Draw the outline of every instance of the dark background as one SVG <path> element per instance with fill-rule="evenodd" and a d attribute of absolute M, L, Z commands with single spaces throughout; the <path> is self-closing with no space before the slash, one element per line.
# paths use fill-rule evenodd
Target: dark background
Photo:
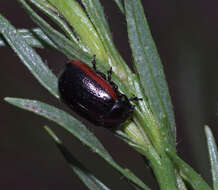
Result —
<path fill-rule="evenodd" d="M 163 62 L 176 116 L 178 152 L 184 160 L 190 164 L 211 184 L 211 176 L 203 127 L 206 123 L 212 128 L 214 135 L 218 138 L 217 129 L 218 124 L 217 115 L 218 89 L 217 85 L 218 53 L 218 1 L 190 0 L 175 1 L 171 0 L 142 0 L 153 35 Z M 4 102 L 3 98 L 7 96 L 34 99 L 40 100 L 60 107 L 60 103 L 42 88 L 20 61 L 12 50 L 7 47 L 0 47 L 1 65 L 1 77 L 0 84 L 1 88 L 0 99 L 1 107 L 0 111 L 1 115 L 0 146 L 0 189 L 11 190 L 47 190 L 70 189 L 82 190 L 87 188 L 80 181 L 67 165 L 51 139 L 42 128 L 45 124 L 51 126 L 62 139 L 74 154 L 78 158 L 106 184 L 112 189 L 131 189 L 126 181 L 104 161 L 73 137 L 53 123 L 33 114 L 14 107 Z M 155 189 L 159 188 L 149 173 L 149 169 L 143 162 L 140 156 L 106 130 L 95 127 L 91 129 L 101 140 L 105 146 L 111 153 L 115 160 L 133 171 L 144 181 Z M 113 1 L 103 1 L 103 3 L 116 45 L 127 62 L 131 65 L 131 55 L 128 45 L 125 21 Z M 34 26 L 30 19 L 16 1 L 0 0 L 0 12 L 18 28 L 30 28 Z M 67 59 L 59 53 L 49 50 L 37 50 L 56 74 L 60 71 Z"/>

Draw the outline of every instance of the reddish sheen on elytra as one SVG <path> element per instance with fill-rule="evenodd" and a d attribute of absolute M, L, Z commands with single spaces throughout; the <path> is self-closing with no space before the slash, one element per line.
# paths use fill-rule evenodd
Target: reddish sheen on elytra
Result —
<path fill-rule="evenodd" d="M 111 70 L 108 73 L 108 77 L 99 71 L 97 71 L 95 66 L 95 62 L 93 62 L 93 69 L 89 67 L 80 61 L 74 60 L 67 64 L 65 68 L 59 77 L 58 83 L 58 87 L 61 100 L 67 105 L 76 113 L 96 125 L 105 127 L 109 128 L 113 128 L 117 127 L 121 125 L 129 118 L 130 118 L 134 110 L 134 107 L 129 101 L 125 94 L 120 93 L 117 86 L 114 82 L 110 80 Z"/>
<path fill-rule="evenodd" d="M 80 61 L 78 60 L 73 60 L 69 63 L 73 62 L 71 63 L 77 66 L 81 69 L 91 78 L 96 82 L 110 94 L 115 101 L 116 99 L 116 95 L 113 88 L 111 86 L 108 82 L 95 72 L 89 67 Z"/>

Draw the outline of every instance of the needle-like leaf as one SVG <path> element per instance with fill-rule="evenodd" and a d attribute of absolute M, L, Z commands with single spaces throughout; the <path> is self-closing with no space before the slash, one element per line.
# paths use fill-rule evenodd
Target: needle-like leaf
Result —
<path fill-rule="evenodd" d="M 85 185 L 91 190 L 111 190 L 98 179 L 92 174 L 92 172 L 87 169 L 83 164 L 76 159 L 64 145 L 63 143 L 55 134 L 50 128 L 46 126 L 45 129 L 55 142 L 58 148 L 63 155 L 71 169 L 73 170 Z"/>
<path fill-rule="evenodd" d="M 211 167 L 212 176 L 213 182 L 213 188 L 214 190 L 218 190 L 218 155 L 217 146 L 213 135 L 212 132 L 208 126 L 205 126 L 205 131 L 207 139 L 208 148 L 210 161 Z"/>
<path fill-rule="evenodd" d="M 24 64 L 36 78 L 48 91 L 56 97 L 58 97 L 57 83 L 57 79 L 56 77 L 43 62 L 39 55 L 28 45 L 25 39 L 4 17 L 0 15 L 0 32 L 4 38 L 10 46 L 15 52 Z"/>
<path fill-rule="evenodd" d="M 39 48 L 44 48 L 45 44 L 43 43 L 53 44 L 53 47 L 56 48 L 55 46 L 39 28 L 35 28 L 33 29 L 21 29 L 17 30 L 22 37 L 26 42 L 29 46 Z M 5 44 L 5 41 L 2 35 L 0 35 L 1 39 L 0 37 L 0 46 L 4 46 L 8 44 Z M 40 40 L 38 39 L 44 39 L 43 42 Z"/>
<path fill-rule="evenodd" d="M 145 190 L 149 190 L 149 188 L 138 178 L 129 170 L 128 169 L 124 169 L 121 167 L 115 162 L 107 151 L 96 137 L 80 122 L 67 113 L 61 110 L 47 104 L 38 101 L 22 99 L 18 98 L 5 98 L 5 100 L 11 104 L 23 109 L 33 112 L 55 122 L 68 131 L 82 142 L 92 149 L 95 152 L 105 160 L 118 171 L 129 180 Z"/>
<path fill-rule="evenodd" d="M 134 60 L 134 64 L 140 79 L 145 94 L 151 104 L 151 108 L 153 112 L 157 119 L 159 119 L 159 123 L 162 123 L 162 118 L 166 117 L 167 121 L 167 125 L 160 126 L 163 136 L 168 135 L 167 140 L 168 139 L 172 147 L 176 147 L 176 135 L 175 122 L 174 115 L 166 81 L 165 78 L 161 61 L 159 56 L 148 25 L 141 2 L 138 0 L 124 0 L 125 8 L 125 12 L 127 23 L 128 32 L 129 40 L 133 55 Z"/>
<path fill-rule="evenodd" d="M 76 58 L 86 63 L 91 63 L 92 58 L 93 60 L 93 55 L 90 55 L 82 50 L 76 43 L 74 43 L 68 39 L 62 34 L 53 28 L 28 5 L 25 1 L 26 0 L 18 0 L 30 16 L 32 19 L 41 29 L 48 37 L 58 48 L 58 50 L 67 56 L 70 60 L 74 58 Z"/>
<path fill-rule="evenodd" d="M 187 181 L 192 187 L 195 190 L 212 190 L 209 186 L 198 173 L 194 171 L 191 167 L 180 158 L 176 155 L 176 153 L 169 151 L 167 151 L 167 152 L 169 156 L 175 164 L 179 169 L 179 172 L 183 179 Z"/>

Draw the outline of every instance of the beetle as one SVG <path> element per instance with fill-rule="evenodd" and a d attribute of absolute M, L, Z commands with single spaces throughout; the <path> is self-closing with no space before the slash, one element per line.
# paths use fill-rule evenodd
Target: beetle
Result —
<path fill-rule="evenodd" d="M 63 102 L 71 108 L 74 112 L 88 120 L 92 123 L 96 125 L 111 128 L 117 127 L 123 124 L 132 114 L 134 110 L 134 105 L 132 105 L 126 95 L 120 93 L 117 86 L 111 79 L 112 69 L 108 70 L 108 76 L 101 72 L 96 69 L 96 64 L 95 59 L 92 62 L 93 68 L 90 67 L 78 60 L 73 60 L 67 63 L 64 70 L 61 74 L 58 81 L 59 94 Z M 138 98 L 133 98 L 130 100 L 135 100 Z"/>

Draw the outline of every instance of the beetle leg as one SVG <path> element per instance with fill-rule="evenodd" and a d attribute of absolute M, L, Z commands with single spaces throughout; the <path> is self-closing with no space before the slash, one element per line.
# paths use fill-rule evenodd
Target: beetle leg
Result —
<path fill-rule="evenodd" d="M 106 78 L 105 74 L 97 70 L 96 63 L 96 55 L 94 55 L 93 58 L 92 62 L 93 68 L 98 75 L 99 75 L 106 80 Z"/>
<path fill-rule="evenodd" d="M 108 77 L 108 81 L 111 82 L 112 69 L 112 68 L 111 66 L 107 73 Z"/>
<path fill-rule="evenodd" d="M 115 91 L 119 90 L 118 89 L 118 86 L 112 81 L 109 81 L 109 82 Z"/>
<path fill-rule="evenodd" d="M 96 71 L 96 73 L 106 80 L 106 75 L 103 73 L 99 71 Z"/>
<path fill-rule="evenodd" d="M 96 65 L 96 55 L 94 55 L 93 58 L 92 62 L 93 68 L 95 71 L 97 70 Z"/>
<path fill-rule="evenodd" d="M 111 85 L 116 92 L 118 90 L 118 86 L 111 80 L 111 76 L 113 71 L 112 72 L 112 68 L 111 66 L 107 73 L 108 77 L 107 79 L 108 81 Z"/>

